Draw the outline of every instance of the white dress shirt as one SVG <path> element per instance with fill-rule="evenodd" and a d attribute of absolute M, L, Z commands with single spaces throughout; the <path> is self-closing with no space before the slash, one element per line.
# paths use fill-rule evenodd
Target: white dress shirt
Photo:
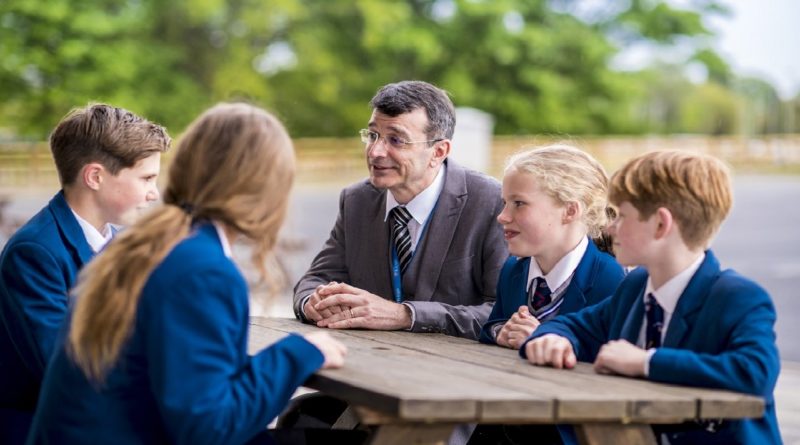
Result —
<path fill-rule="evenodd" d="M 220 223 L 216 221 L 211 221 L 216 230 L 222 246 L 224 253 L 227 258 L 232 258 L 232 252 L 230 243 L 225 233 L 224 226 Z"/>
<path fill-rule="evenodd" d="M 70 209 L 78 222 L 81 228 L 87 242 L 95 253 L 99 252 L 111 239 L 113 235 L 111 225 L 107 223 L 104 225 L 102 233 L 99 231 L 91 224 L 78 215 L 74 210 Z"/>
<path fill-rule="evenodd" d="M 437 202 L 443 188 L 446 165 L 443 164 L 432 183 L 409 202 L 405 206 L 413 218 L 408 222 L 408 228 L 411 239 L 411 250 L 414 252 L 422 234 L 422 229 L 430 217 Z M 399 204 L 391 192 L 389 190 L 386 197 L 386 205 L 384 221 L 387 221 L 391 210 Z"/>
<path fill-rule="evenodd" d="M 648 277 L 646 288 L 642 299 L 646 303 L 648 295 L 652 293 L 657 302 L 662 308 L 664 313 L 663 326 L 661 337 L 662 343 L 666 336 L 670 321 L 680 298 L 691 279 L 697 271 L 705 258 L 705 253 L 701 253 L 696 260 L 685 269 L 670 279 L 657 289 L 654 288 L 651 278 Z M 646 339 L 646 317 L 643 317 L 642 325 L 640 331 L 637 342 L 637 346 L 644 347 Z M 647 360 L 645 360 L 644 369 L 645 376 L 649 376 L 649 362 L 657 348 L 652 348 L 648 350 Z"/>
<path fill-rule="evenodd" d="M 556 295 L 560 289 L 562 295 L 564 290 L 568 286 L 574 273 L 583 257 L 588 247 L 588 237 L 584 236 L 576 246 L 557 262 L 550 272 L 544 275 L 535 258 L 531 258 L 528 276 L 525 289 L 529 289 L 532 281 L 539 277 L 543 278 L 551 291 L 551 296 L 554 302 L 561 295 Z"/>

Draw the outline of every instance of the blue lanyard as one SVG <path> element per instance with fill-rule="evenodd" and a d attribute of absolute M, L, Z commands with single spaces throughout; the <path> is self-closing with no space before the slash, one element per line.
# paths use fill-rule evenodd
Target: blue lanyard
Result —
<path fill-rule="evenodd" d="M 391 251 L 391 262 L 392 278 L 392 282 L 394 301 L 397 303 L 401 303 L 403 299 L 402 296 L 402 281 L 399 260 L 394 243 L 390 237 Z M 413 253 L 412 256 L 413 259 Z"/>
<path fill-rule="evenodd" d="M 394 243 L 390 235 L 389 242 L 391 246 L 391 262 L 392 284 L 394 300 L 397 304 L 403 302 L 402 283 L 402 277 L 399 260 Z M 420 246 L 426 232 L 428 226 L 433 216 L 438 205 L 438 199 L 437 201 L 428 217 L 425 224 L 422 228 L 417 244 L 417 248 Z M 416 247 L 412 253 L 411 261 L 412 261 L 417 251 Z"/>

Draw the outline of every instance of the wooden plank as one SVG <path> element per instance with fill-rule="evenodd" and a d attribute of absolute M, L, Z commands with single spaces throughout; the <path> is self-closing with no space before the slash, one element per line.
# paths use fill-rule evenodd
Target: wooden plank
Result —
<path fill-rule="evenodd" d="M 469 373 L 469 377 L 481 379 L 489 386 L 507 388 L 517 396 L 512 399 L 507 398 L 493 399 L 490 393 L 482 394 L 480 401 L 480 411 L 477 418 L 483 423 L 518 422 L 535 422 L 550 423 L 554 420 L 555 393 L 564 398 L 572 397 L 575 401 L 571 411 L 569 404 L 560 404 L 563 419 L 587 418 L 598 420 L 616 420 L 629 417 L 627 402 L 623 397 L 616 401 L 610 399 L 618 395 L 594 395 L 578 388 L 572 388 L 554 380 L 552 385 L 546 385 L 545 391 L 537 390 L 533 381 L 526 377 L 510 374 L 503 369 L 497 370 L 482 366 L 478 369 L 465 368 L 464 363 L 449 363 L 446 367 Z M 339 331 L 333 333 L 342 337 L 348 343 L 365 335 L 373 349 L 386 352 L 396 347 L 406 348 L 408 341 L 398 345 L 375 342 L 369 331 Z M 318 328 L 285 320 L 260 320 L 254 319 L 253 324 L 267 326 L 274 330 L 276 325 L 287 332 L 296 329 L 303 331 L 312 331 Z M 407 402 L 408 412 L 421 411 L 420 406 L 410 407 L 412 405 L 424 405 L 419 402 Z M 405 333 L 407 341 L 409 335 L 414 335 L 414 340 L 426 336 Z M 277 340 L 281 333 L 275 332 L 271 341 Z M 555 385 L 562 387 L 557 391 L 552 390 Z M 519 365 L 521 361 L 517 358 L 513 363 Z M 432 411 L 433 407 L 425 407 L 425 411 Z M 555 372 L 555 370 L 543 370 L 543 372 Z M 374 335 L 393 334 L 386 332 Z M 317 389 L 326 390 L 322 387 L 316 386 Z M 504 353 L 513 353 L 507 349 Z"/>
<path fill-rule="evenodd" d="M 366 339 L 379 343 L 411 349 L 426 353 L 435 353 L 454 360 L 494 369 L 506 375 L 500 381 L 510 381 L 512 375 L 523 378 L 523 390 L 527 393 L 557 400 L 556 417 L 562 421 L 600 420 L 653 421 L 664 423 L 671 423 L 691 418 L 697 415 L 696 401 L 685 394 L 663 394 L 656 385 L 632 392 L 627 389 L 630 379 L 619 380 L 616 384 L 609 384 L 610 376 L 600 376 L 592 372 L 575 373 L 571 371 L 532 366 L 518 357 L 517 351 L 483 344 L 464 339 L 435 334 L 415 334 L 414 341 L 409 343 L 407 332 L 346 331 L 346 335 Z M 486 401 L 484 405 L 483 422 L 490 422 L 504 416 L 510 421 L 503 402 Z M 288 327 L 297 325 L 289 321 Z M 493 415 L 496 410 L 504 414 Z M 583 367 L 587 369 L 585 364 L 580 364 L 579 368 Z"/>
<path fill-rule="evenodd" d="M 390 424 L 377 427 L 375 431 L 370 437 L 369 442 L 372 445 L 406 445 L 410 444 L 421 445 L 445 445 L 450 436 L 455 428 L 456 424 Z"/>
<path fill-rule="evenodd" d="M 586 423 L 588 424 L 577 425 L 575 428 L 579 443 L 583 445 L 602 445 L 615 444 L 638 445 L 656 445 L 655 436 L 650 425 L 638 424 L 629 424 L 625 425 L 619 424 Z"/>
<path fill-rule="evenodd" d="M 438 334 L 412 334 L 400 331 L 372 331 L 350 330 L 330 332 L 349 345 L 359 345 L 360 351 L 348 358 L 348 364 L 353 360 L 373 369 L 385 369 L 385 364 L 377 364 L 390 355 L 403 360 L 396 365 L 414 374 L 434 371 L 473 385 L 507 391 L 517 396 L 512 399 L 500 392 L 489 391 L 471 400 L 466 389 L 447 385 L 448 390 L 462 400 L 469 399 L 475 403 L 476 417 L 482 422 L 550 422 L 554 420 L 567 423 L 593 420 L 650 423 L 673 423 L 702 416 L 706 418 L 761 416 L 758 406 L 762 401 L 758 398 L 719 391 L 663 385 L 641 380 L 596 374 L 588 364 L 580 363 L 574 371 L 531 366 L 519 358 L 516 351 Z M 273 330 L 275 338 L 289 331 L 309 332 L 319 329 L 292 319 L 254 319 L 250 321 L 261 330 Z M 407 417 L 421 412 L 434 413 L 441 401 L 419 394 L 419 400 L 403 399 L 402 394 L 390 395 L 398 398 L 396 411 Z M 374 398 L 389 394 L 371 382 Z M 433 361 L 430 368 L 420 372 L 418 361 Z M 413 393 L 414 382 L 408 382 L 403 390 Z M 328 392 L 322 380 L 315 388 Z M 338 375 L 332 385 L 338 386 L 341 379 Z M 427 378 L 421 384 L 434 383 Z M 323 379 L 328 370 L 318 374 Z M 358 392 L 357 388 L 344 392 Z"/>
<path fill-rule="evenodd" d="M 620 376 L 602 376 L 606 378 L 624 381 L 629 391 L 633 392 L 656 391 L 664 396 L 677 395 L 684 397 L 688 395 L 693 398 L 697 406 L 694 410 L 696 413 L 694 418 L 707 419 L 727 418 L 731 419 L 742 418 L 751 418 L 763 416 L 764 410 L 764 402 L 762 398 L 724 390 L 693 387 L 654 382 L 642 379 L 636 379 Z M 596 375 L 590 364 L 579 364 L 575 371 L 587 375 Z M 643 412 L 649 408 L 646 401 L 643 405 L 634 409 Z M 637 421 L 648 417 L 645 415 L 633 415 L 631 420 Z M 676 423 L 674 422 L 651 422 L 655 423 Z"/>
<path fill-rule="evenodd" d="M 332 426 L 331 429 L 339 429 L 350 430 L 354 429 L 358 426 L 359 422 L 359 418 L 353 406 L 349 405 Z"/>
<path fill-rule="evenodd" d="M 597 375 L 589 364 L 579 363 L 575 370 L 567 371 L 529 366 L 517 356 L 517 351 L 506 348 L 485 345 L 465 339 L 435 334 L 416 334 L 420 337 L 409 345 L 406 332 L 348 331 L 353 335 L 395 345 L 403 345 L 422 352 L 445 354 L 450 358 L 526 376 L 556 387 L 562 386 L 565 372 L 576 372 L 586 376 L 585 386 L 595 388 L 602 388 L 613 394 L 623 390 L 629 393 L 627 418 L 632 421 L 645 421 L 661 423 L 671 423 L 693 418 L 737 418 L 760 417 L 764 410 L 764 401 L 759 397 L 745 395 L 728 391 L 671 385 L 622 377 Z M 595 409 L 591 400 L 570 401 L 568 394 L 563 394 L 559 406 L 559 417 L 577 418 Z M 618 384 L 609 383 L 609 379 L 624 379 Z M 284 320 L 289 326 L 298 324 L 292 320 Z"/>
<path fill-rule="evenodd" d="M 560 397 L 558 405 L 564 419 L 616 420 L 630 417 L 627 398 L 611 392 L 599 395 L 589 393 L 580 387 L 565 385 L 556 376 L 548 383 L 543 383 L 532 380 L 527 376 L 522 376 L 507 372 L 507 370 L 488 367 L 481 363 L 466 364 L 461 361 L 446 360 L 442 371 L 448 374 L 465 372 L 471 379 L 481 379 L 483 384 L 498 388 L 506 388 L 517 397 L 496 399 L 489 392 L 477 401 L 480 405 L 479 420 L 484 423 L 504 423 L 529 422 L 552 423 L 555 417 L 554 409 L 556 400 Z M 408 350 L 416 350 L 408 347 L 410 334 L 415 341 L 429 336 L 423 334 L 365 331 L 333 331 L 348 343 L 354 341 L 368 341 L 374 350 L 388 351 L 397 348 Z M 299 326 L 300 330 L 317 329 L 288 320 L 268 320 L 261 321 L 254 319 L 253 324 L 263 324 L 272 328 L 279 327 L 288 331 Z M 405 341 L 389 342 L 378 342 L 375 337 L 396 335 L 405 336 Z M 456 338 L 471 346 L 481 346 L 476 343 Z M 515 366 L 525 364 L 517 358 L 512 362 Z M 432 351 L 423 351 L 426 358 L 430 359 Z M 540 369 L 546 373 L 558 373 L 551 369 Z M 509 354 L 514 352 L 506 349 L 504 353 Z M 445 343 L 441 348 L 447 349 L 449 346 Z M 570 401 L 564 404 L 564 400 Z"/>
<path fill-rule="evenodd" d="M 317 373 L 306 385 L 357 405 L 361 405 L 408 420 L 426 420 L 430 419 L 462 421 L 466 422 L 479 420 L 481 414 L 478 409 L 478 403 L 483 400 L 499 400 L 514 404 L 512 414 L 532 418 L 539 417 L 543 421 L 553 421 L 553 406 L 551 400 L 537 399 L 499 385 L 488 383 L 481 378 L 482 368 L 474 366 L 467 366 L 404 348 L 381 344 L 349 336 L 344 332 L 330 332 L 334 336 L 346 341 L 349 351 L 345 367 L 339 370 L 327 370 Z M 286 333 L 267 325 L 250 331 L 250 345 L 252 350 L 275 341 Z M 299 331 L 313 330 L 318 328 L 301 326 Z"/>

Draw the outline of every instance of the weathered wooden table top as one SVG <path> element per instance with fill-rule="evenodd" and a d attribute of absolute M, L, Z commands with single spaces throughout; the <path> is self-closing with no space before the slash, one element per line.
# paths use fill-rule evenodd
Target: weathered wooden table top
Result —
<path fill-rule="evenodd" d="M 326 330 L 349 347 L 345 365 L 342 369 L 320 371 L 307 382 L 306 386 L 347 401 L 362 409 L 362 422 L 380 424 L 392 423 L 403 424 L 510 423 L 560 423 L 633 426 L 657 423 L 675 423 L 692 419 L 746 418 L 763 416 L 764 403 L 761 398 L 725 391 L 683 387 L 649 382 L 644 380 L 596 374 L 589 364 L 581 363 L 572 371 L 533 366 L 520 358 L 517 351 L 439 334 L 423 334 L 398 331 Z M 252 353 L 276 341 L 290 332 L 306 333 L 320 329 L 292 319 L 251 318 L 249 348 Z M 364 412 L 374 413 L 371 419 Z"/>

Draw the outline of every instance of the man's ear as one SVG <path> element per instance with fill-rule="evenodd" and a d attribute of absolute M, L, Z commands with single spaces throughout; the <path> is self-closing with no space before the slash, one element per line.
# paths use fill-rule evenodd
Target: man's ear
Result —
<path fill-rule="evenodd" d="M 103 181 L 103 176 L 105 169 L 100 163 L 91 163 L 83 166 L 81 178 L 85 186 L 93 190 L 99 190 Z"/>
<path fill-rule="evenodd" d="M 656 239 L 661 239 L 665 237 L 671 233 L 675 228 L 675 222 L 670 210 L 664 207 L 659 207 L 656 211 L 654 215 L 656 219 L 656 230 L 655 235 Z"/>
<path fill-rule="evenodd" d="M 443 163 L 449 154 L 451 150 L 451 143 L 450 139 L 445 139 L 438 142 L 433 146 L 433 155 L 430 161 L 430 166 L 435 167 Z"/>

